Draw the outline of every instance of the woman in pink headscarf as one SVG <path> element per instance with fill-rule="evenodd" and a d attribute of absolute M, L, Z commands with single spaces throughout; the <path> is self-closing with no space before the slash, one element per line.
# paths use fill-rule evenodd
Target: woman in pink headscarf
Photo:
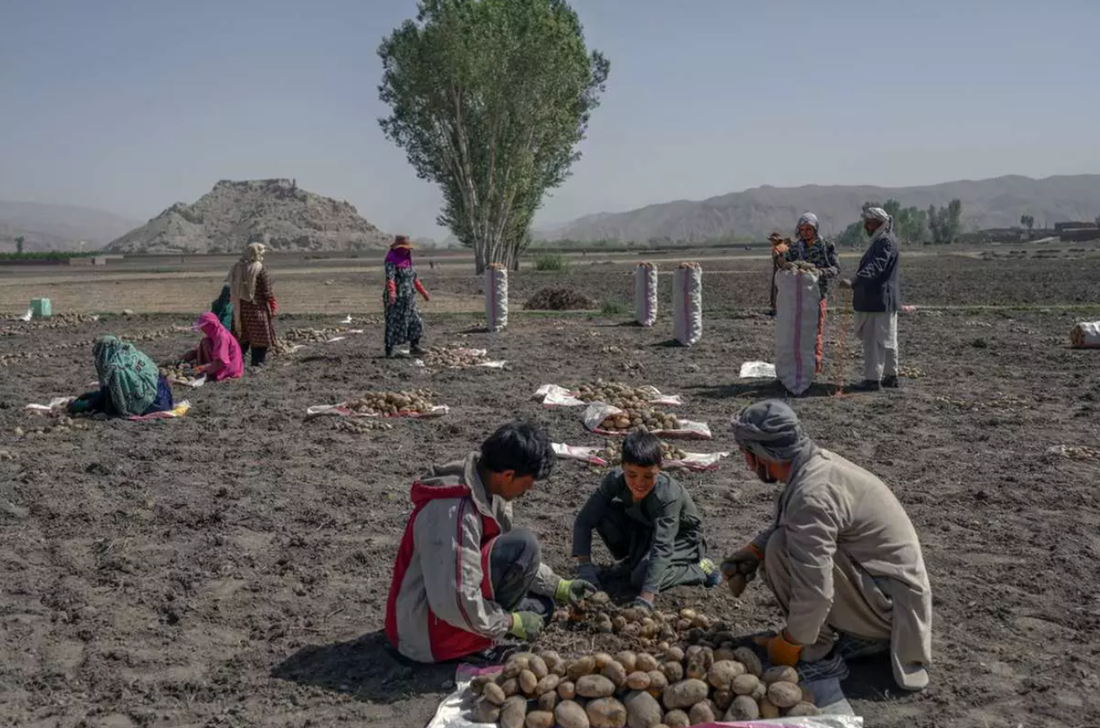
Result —
<path fill-rule="evenodd" d="M 196 362 L 195 373 L 205 373 L 208 379 L 215 382 L 230 378 L 240 378 L 243 371 L 243 358 L 241 349 L 237 340 L 222 324 L 216 315 L 210 312 L 201 314 L 194 328 L 203 332 L 204 337 L 197 348 L 185 355 L 184 360 Z"/>

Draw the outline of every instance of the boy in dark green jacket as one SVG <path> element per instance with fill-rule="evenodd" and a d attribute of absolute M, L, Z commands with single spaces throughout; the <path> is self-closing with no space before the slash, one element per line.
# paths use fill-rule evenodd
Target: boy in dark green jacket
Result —
<path fill-rule="evenodd" d="M 662 472 L 661 442 L 653 434 L 637 432 L 627 436 L 622 449 L 622 467 L 608 473 L 577 516 L 574 527 L 572 556 L 577 560 L 579 577 L 599 587 L 598 571 L 591 561 L 592 530 L 597 532 L 623 571 L 629 573 L 632 585 L 641 591 L 633 605 L 652 610 L 658 593 L 676 586 L 716 586 L 720 581 L 720 572 L 706 556 L 706 544 L 698 511 L 688 491 L 670 476 Z"/>

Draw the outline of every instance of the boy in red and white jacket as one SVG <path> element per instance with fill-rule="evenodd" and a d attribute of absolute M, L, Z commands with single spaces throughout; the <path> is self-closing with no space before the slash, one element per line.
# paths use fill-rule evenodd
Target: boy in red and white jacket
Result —
<path fill-rule="evenodd" d="M 554 603 L 576 603 L 595 592 L 595 587 L 584 580 L 563 580 L 543 563 L 537 538 L 525 528 L 513 528 L 512 502 L 550 474 L 555 458 L 547 431 L 530 423 L 516 422 L 501 426 L 479 449 L 462 460 L 434 467 L 411 487 L 413 508 L 398 552 L 387 606 L 385 628 L 389 641 L 405 657 L 423 663 L 448 661 L 485 650 L 509 636 L 529 641 L 536 639 L 553 612 Z"/>

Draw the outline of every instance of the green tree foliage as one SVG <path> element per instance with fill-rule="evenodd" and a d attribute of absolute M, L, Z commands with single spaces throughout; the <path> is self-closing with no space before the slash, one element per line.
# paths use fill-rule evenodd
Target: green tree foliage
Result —
<path fill-rule="evenodd" d="M 859 246 L 865 242 L 864 224 L 861 220 L 851 224 L 834 240 L 835 244 L 842 247 L 855 248 Z"/>
<path fill-rule="evenodd" d="M 1028 229 L 1029 238 L 1032 236 L 1035 223 L 1035 219 L 1034 216 L 1028 215 L 1021 215 L 1020 220 L 1020 225 Z"/>
<path fill-rule="evenodd" d="M 928 214 L 928 225 L 934 243 L 943 244 L 953 242 L 962 231 L 961 215 L 962 211 L 962 205 L 960 200 L 955 198 L 945 207 L 938 208 L 934 205 L 929 206 Z"/>
<path fill-rule="evenodd" d="M 19 236 L 15 238 L 17 254 L 22 255 L 24 254 L 24 248 L 25 240 L 24 236 Z"/>
<path fill-rule="evenodd" d="M 922 242 L 927 239 L 928 231 L 927 213 L 915 207 L 902 207 L 900 201 L 889 199 L 884 203 L 869 201 L 865 202 L 862 207 L 863 212 L 872 207 L 880 207 L 888 213 L 894 219 L 894 236 L 900 242 L 907 243 Z M 857 247 L 865 242 L 865 236 L 862 219 L 849 225 L 836 240 L 837 244 L 850 247 Z"/>
<path fill-rule="evenodd" d="M 378 51 L 384 65 L 379 95 L 393 113 L 379 121 L 386 136 L 403 149 L 419 176 L 440 186 L 444 202 L 438 221 L 474 251 L 478 272 L 494 262 L 514 267 L 523 248 L 530 243 L 529 227 L 546 191 L 559 186 L 569 175 L 571 166 L 580 156 L 575 147 L 584 138 L 591 112 L 597 107 L 610 67 L 602 53 L 587 50 L 579 18 L 565 0 L 420 0 L 416 19 L 405 22 L 383 41 Z"/>

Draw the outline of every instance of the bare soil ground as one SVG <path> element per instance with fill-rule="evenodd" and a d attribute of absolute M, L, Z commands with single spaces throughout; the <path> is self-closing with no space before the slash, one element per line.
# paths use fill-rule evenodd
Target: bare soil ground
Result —
<path fill-rule="evenodd" d="M 117 317 L 60 329 L 33 323 L 0 331 L 0 354 L 33 352 L 0 368 L 0 448 L 16 458 L 0 461 L 0 725 L 53 726 L 422 726 L 450 686 L 454 666 L 409 670 L 386 657 L 379 640 L 392 560 L 408 511 L 407 486 L 426 464 L 461 456 L 514 414 L 541 418 L 560 442 L 597 445 L 602 440 L 584 432 L 575 409 L 545 409 L 530 397 L 540 383 L 572 384 L 599 377 L 649 384 L 686 397 L 678 414 L 709 422 L 717 438 L 689 449 L 729 450 L 727 421 L 741 406 L 778 391 L 736 379 L 741 361 L 772 358 L 772 321 L 753 311 L 766 302 L 766 261 L 707 265 L 705 338 L 694 349 L 671 348 L 667 314 L 652 331 L 621 325 L 623 317 L 520 315 L 518 302 L 544 285 L 566 283 L 597 299 L 630 296 L 628 268 L 596 265 L 553 276 L 525 272 L 513 279 L 513 320 L 501 335 L 482 334 L 478 317 L 427 315 L 428 343 L 485 347 L 510 368 L 428 372 L 405 360 L 382 360 L 380 330 L 282 357 L 240 381 L 176 393 L 195 405 L 185 419 L 156 422 L 93 421 L 90 429 L 17 438 L 14 430 L 36 425 L 23 405 L 83 391 L 95 375 L 87 340 L 106 331 L 130 337 L 192 322 L 194 314 Z M 825 386 L 792 403 L 817 441 L 881 475 L 905 504 L 921 536 L 935 594 L 934 684 L 919 696 L 898 695 L 884 662 L 865 665 L 844 685 L 857 711 L 873 726 L 1090 726 L 1100 724 L 1100 651 L 1100 515 L 1096 492 L 1100 463 L 1072 447 L 1100 448 L 1100 353 L 1067 349 L 1071 323 L 1100 314 L 1065 310 L 1059 304 L 1099 304 L 1100 259 L 987 261 L 973 258 L 912 258 L 904 269 L 905 302 L 921 305 L 1015 305 L 1014 310 L 925 310 L 901 319 L 901 360 L 911 375 L 901 391 L 834 398 Z M 683 475 L 704 515 L 715 556 L 739 546 L 768 520 L 774 493 L 731 458 L 715 473 Z M 548 563 L 567 575 L 572 517 L 600 476 L 588 466 L 561 461 L 552 478 L 517 504 L 517 518 L 540 534 Z M 452 411 L 440 420 L 395 420 L 393 430 L 356 434 L 339 431 L 335 419 L 304 420 L 306 406 L 343 400 L 367 390 L 430 386 Z M 678 590 L 660 597 L 668 607 L 691 604 L 751 632 L 781 623 L 767 591 L 755 583 L 740 602 L 720 591 Z M 478 302 L 479 279 L 427 270 L 421 273 L 432 290 Z M 342 290 L 363 290 L 332 313 L 374 312 L 377 288 L 348 273 Z M 281 299 L 304 301 L 327 289 L 319 279 L 297 281 L 272 269 Z M 175 333 L 138 344 L 158 361 L 173 357 L 194 342 L 191 334 Z M 279 327 L 334 325 L 337 317 L 291 315 Z M 847 379 L 857 376 L 858 350 L 848 334 Z M 153 303 L 167 294 L 148 282 L 141 300 Z M 838 316 L 831 317 L 827 354 L 834 358 Z M 213 296 L 209 286 L 192 295 L 195 311 Z"/>

